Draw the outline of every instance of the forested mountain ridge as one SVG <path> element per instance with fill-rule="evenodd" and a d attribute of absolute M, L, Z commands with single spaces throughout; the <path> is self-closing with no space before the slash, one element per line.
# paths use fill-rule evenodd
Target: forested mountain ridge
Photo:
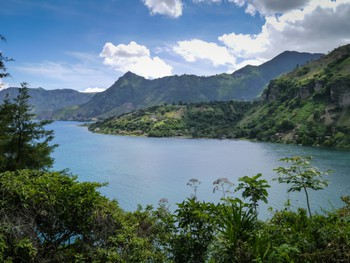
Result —
<path fill-rule="evenodd" d="M 79 119 L 106 118 L 118 115 L 135 110 L 158 105 L 165 103 L 175 103 L 182 102 L 187 103 L 217 101 L 244 100 L 251 100 L 257 98 L 269 81 L 283 73 L 290 71 L 297 66 L 305 63 L 311 60 L 317 59 L 323 54 L 315 54 L 294 52 L 286 51 L 269 61 L 259 66 L 247 66 L 231 74 L 220 74 L 207 77 L 191 75 L 172 76 L 160 78 L 152 80 L 148 80 L 130 72 L 119 78 L 109 89 L 96 95 L 88 102 L 82 105 L 77 109 L 66 109 L 57 113 L 55 118 L 68 119 Z"/>
<path fill-rule="evenodd" d="M 350 147 L 350 45 L 346 45 L 336 49 L 327 55 L 316 61 L 312 61 L 304 66 L 300 67 L 285 75 L 271 81 L 262 96 L 264 103 L 251 110 L 241 122 L 237 129 L 242 131 L 241 136 L 263 140 L 268 140 L 298 143 L 305 145 L 316 145 L 346 147 Z"/>
<path fill-rule="evenodd" d="M 315 61 L 310 62 L 303 66 L 299 66 L 291 72 L 271 81 L 262 94 L 260 101 L 252 102 L 222 102 L 198 103 L 183 105 L 165 105 L 138 111 L 118 117 L 111 118 L 101 123 L 97 123 L 90 126 L 91 131 L 106 133 L 154 136 L 179 136 L 217 138 L 246 138 L 267 141 L 294 143 L 309 145 L 331 146 L 343 148 L 350 148 L 350 44 L 339 48 Z"/>
<path fill-rule="evenodd" d="M 91 99 L 96 93 L 84 93 L 71 89 L 66 89 L 46 90 L 42 88 L 29 88 L 28 93 L 30 97 L 29 102 L 33 106 L 34 114 L 36 114 L 37 118 L 52 118 L 52 113 L 56 110 L 66 107 L 76 106 L 85 103 Z M 0 104 L 2 103 L 8 93 L 10 100 L 14 99 L 18 94 L 18 88 L 12 87 L 6 89 L 0 90 Z"/>

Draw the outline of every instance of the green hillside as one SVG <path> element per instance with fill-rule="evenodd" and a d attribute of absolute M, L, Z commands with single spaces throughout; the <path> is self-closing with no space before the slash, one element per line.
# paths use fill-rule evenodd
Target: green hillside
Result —
<path fill-rule="evenodd" d="M 218 101 L 243 100 L 249 100 L 256 99 L 261 93 L 270 80 L 280 75 L 293 69 L 298 65 L 303 64 L 307 61 L 320 58 L 321 54 L 316 54 L 293 52 L 286 52 L 259 66 L 247 66 L 231 74 L 222 74 L 206 77 L 191 75 L 172 76 L 149 80 L 129 72 L 120 78 L 108 89 L 104 92 L 97 94 L 88 102 L 82 105 L 77 109 L 73 110 L 65 109 L 63 114 L 57 111 L 56 118 L 60 118 L 77 119 L 106 118 L 118 115 L 135 110 L 167 103 L 176 103 L 181 102 L 188 103 Z"/>
<path fill-rule="evenodd" d="M 246 138 L 267 141 L 338 147 L 343 148 L 350 148 L 350 44 L 339 48 L 318 60 L 296 68 L 291 72 L 271 81 L 263 93 L 260 101 L 252 103 L 235 101 L 225 102 L 191 103 L 184 105 L 166 105 L 149 108 L 109 119 L 103 122 L 96 123 L 90 126 L 90 130 L 103 133 L 154 136 L 176 136 L 218 138 Z"/>
<path fill-rule="evenodd" d="M 346 45 L 335 50 L 329 54 L 316 61 L 310 63 L 295 70 L 290 73 L 270 82 L 263 94 L 264 103 L 251 110 L 237 128 L 240 136 L 267 141 L 280 141 L 290 143 L 297 143 L 305 145 L 313 145 L 346 147 L 350 147 L 350 45 Z"/>
<path fill-rule="evenodd" d="M 182 105 L 168 105 L 156 106 L 117 117 L 110 118 L 102 122 L 95 123 L 90 125 L 89 129 L 95 132 L 122 135 L 140 135 L 154 137 L 171 137 L 175 136 L 195 138 L 203 137 L 212 138 L 235 138 L 233 127 L 241 120 L 246 112 L 253 107 L 254 103 L 248 102 L 231 101 L 229 102 L 220 102 L 198 103 Z"/>

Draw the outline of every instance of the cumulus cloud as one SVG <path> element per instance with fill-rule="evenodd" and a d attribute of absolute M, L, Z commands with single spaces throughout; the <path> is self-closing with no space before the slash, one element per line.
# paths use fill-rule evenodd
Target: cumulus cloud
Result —
<path fill-rule="evenodd" d="M 257 12 L 263 15 L 266 15 L 278 13 L 284 13 L 288 11 L 297 9 L 301 9 L 307 5 L 311 0 L 277 0 L 279 1 L 273 0 L 229 0 L 229 2 L 231 2 L 235 4 L 240 7 L 245 7 L 245 12 L 254 16 Z"/>
<path fill-rule="evenodd" d="M 172 67 L 165 62 L 157 56 L 151 57 L 149 49 L 142 45 L 137 44 L 137 43 L 133 41 L 128 44 L 120 44 L 116 46 L 111 43 L 106 43 L 102 51 L 99 56 L 104 58 L 104 64 L 109 66 L 117 71 L 125 73 L 125 72 L 130 71 L 146 78 L 157 78 L 167 76 L 172 74 Z"/>
<path fill-rule="evenodd" d="M 224 34 L 218 37 L 218 43 L 208 42 L 198 39 L 179 41 L 172 47 L 172 51 L 179 55 L 189 62 L 195 62 L 208 61 L 215 67 L 222 66 L 226 67 L 228 72 L 242 67 L 246 65 L 258 65 L 270 59 L 287 50 L 316 53 L 326 53 L 341 45 L 350 43 L 350 25 L 349 21 L 350 13 L 350 1 L 346 0 L 336 0 L 338 1 L 323 0 L 301 1 L 303 0 L 290 1 L 285 5 L 280 4 L 286 0 L 281 1 L 265 0 L 261 1 L 245 0 L 229 0 L 239 6 L 244 6 L 250 9 L 252 13 L 258 11 L 264 13 L 265 22 L 261 28 L 260 32 L 256 34 L 248 34 L 230 33 Z M 277 15 L 273 12 L 282 12 Z M 196 1 L 206 1 L 204 0 L 193 0 Z"/>
<path fill-rule="evenodd" d="M 152 15 L 157 15 L 155 14 L 163 15 L 171 17 L 176 18 L 182 15 L 182 11 L 183 7 L 182 0 L 143 0 L 144 5 L 146 5 Z"/>
<path fill-rule="evenodd" d="M 350 23 L 348 22 L 350 15 L 350 1 L 340 0 L 336 2 L 321 0 L 315 0 L 310 2 L 301 10 L 293 10 L 277 16 L 265 16 L 266 21 L 262 28 L 260 33 L 255 35 L 247 34 L 237 34 L 233 33 L 220 36 L 219 39 L 235 56 L 245 58 L 251 58 L 270 59 L 274 56 L 286 50 L 291 50 L 311 52 L 326 52 L 340 45 L 346 44 L 350 42 Z"/>
<path fill-rule="evenodd" d="M 247 58 L 256 57 L 256 55 L 266 51 L 269 44 L 269 40 L 264 33 L 256 35 L 242 34 L 238 34 L 233 33 L 229 34 L 225 34 L 219 37 L 218 39 L 225 44 L 226 47 L 230 49 L 230 50 L 237 57 Z"/>
<path fill-rule="evenodd" d="M 182 56 L 186 61 L 190 62 L 194 62 L 200 60 L 206 60 L 212 63 L 213 66 L 215 67 L 223 65 L 231 65 L 235 64 L 235 59 L 228 51 L 226 47 L 217 45 L 216 43 L 210 43 L 197 39 L 186 41 L 180 41 L 173 47 L 173 51 L 178 54 Z"/>

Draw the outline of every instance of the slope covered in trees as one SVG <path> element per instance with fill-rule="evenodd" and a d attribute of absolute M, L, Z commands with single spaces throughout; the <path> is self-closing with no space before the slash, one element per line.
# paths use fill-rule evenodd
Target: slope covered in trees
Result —
<path fill-rule="evenodd" d="M 318 60 L 309 63 L 281 77 L 270 82 L 263 94 L 263 103 L 250 111 L 242 121 L 238 127 L 241 133 L 240 136 L 255 138 L 262 140 L 298 143 L 305 145 L 313 145 L 332 146 L 350 148 L 350 44 L 336 49 L 332 52 Z"/>
<path fill-rule="evenodd" d="M 231 101 L 229 102 L 214 102 L 204 103 L 182 104 L 155 106 L 117 117 L 110 118 L 102 122 L 93 123 L 89 127 L 90 130 L 95 132 L 122 135 L 140 135 L 154 137 L 170 137 L 175 136 L 195 138 L 203 137 L 212 138 L 234 138 L 233 128 L 243 118 L 245 113 L 254 106 L 254 103 L 248 102 Z"/>

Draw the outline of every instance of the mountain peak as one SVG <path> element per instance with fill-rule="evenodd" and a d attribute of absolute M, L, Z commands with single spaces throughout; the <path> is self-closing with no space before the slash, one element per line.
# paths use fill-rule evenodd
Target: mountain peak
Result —
<path fill-rule="evenodd" d="M 122 77 L 123 78 L 128 78 L 126 79 L 135 78 L 143 78 L 143 77 L 136 74 L 130 71 L 126 72 Z"/>

